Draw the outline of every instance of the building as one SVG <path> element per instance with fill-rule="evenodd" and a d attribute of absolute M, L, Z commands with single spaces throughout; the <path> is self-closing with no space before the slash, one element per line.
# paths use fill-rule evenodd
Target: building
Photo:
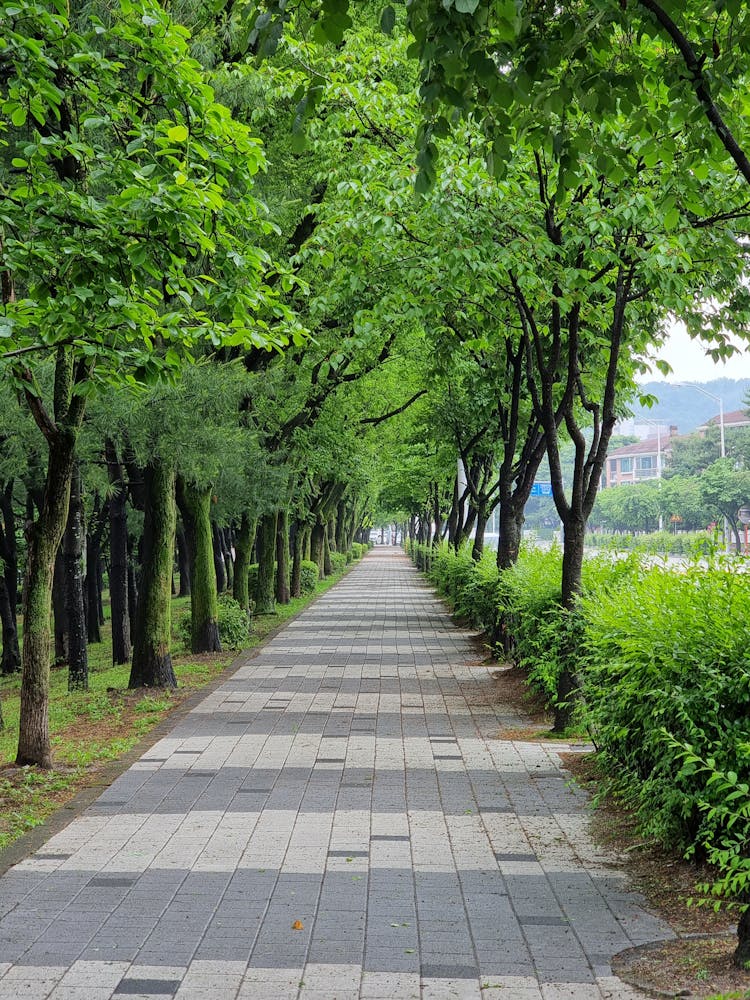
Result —
<path fill-rule="evenodd" d="M 750 426 L 750 417 L 747 410 L 736 410 L 723 414 L 723 423 L 725 431 L 731 429 Z M 720 428 L 722 421 L 722 415 L 715 415 L 709 419 L 706 423 L 697 428 L 697 432 L 704 435 L 709 428 L 714 427 Z"/>
<path fill-rule="evenodd" d="M 609 452 L 606 463 L 602 486 L 607 487 L 636 483 L 651 479 L 658 479 L 671 454 L 671 441 L 675 437 L 677 428 L 670 425 L 668 433 L 664 432 L 621 447 Z"/>

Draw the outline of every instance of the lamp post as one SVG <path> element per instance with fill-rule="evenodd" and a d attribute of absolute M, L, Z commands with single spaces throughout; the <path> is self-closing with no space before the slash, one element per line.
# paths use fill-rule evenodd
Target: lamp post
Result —
<path fill-rule="evenodd" d="M 700 392 L 704 395 L 719 403 L 720 441 L 720 452 L 721 458 L 726 458 L 724 414 L 723 398 L 710 392 L 698 384 L 690 382 L 677 382 L 672 384 L 679 386 L 690 387 Z M 724 526 L 725 551 L 730 552 L 729 530 L 727 519 L 725 515 L 723 519 Z"/>
<path fill-rule="evenodd" d="M 725 437 L 724 412 L 723 405 L 723 398 L 710 392 L 701 386 L 695 383 L 682 381 L 673 383 L 674 385 L 692 388 L 700 392 L 704 395 L 719 403 L 720 440 L 720 453 L 722 458 L 726 458 Z"/>

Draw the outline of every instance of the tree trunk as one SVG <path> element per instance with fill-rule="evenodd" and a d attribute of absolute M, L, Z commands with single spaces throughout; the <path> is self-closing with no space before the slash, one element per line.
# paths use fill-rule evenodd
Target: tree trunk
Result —
<path fill-rule="evenodd" d="M 83 559 L 85 532 L 81 492 L 80 466 L 75 462 L 72 475 L 68 516 L 61 547 L 65 586 L 65 617 L 67 626 L 68 678 L 68 691 L 86 690 L 88 685 L 87 633 L 84 608 L 84 590 Z"/>
<path fill-rule="evenodd" d="M 138 601 L 139 592 L 138 587 L 138 576 L 134 553 L 135 546 L 134 541 L 129 539 L 128 550 L 127 579 L 127 599 L 129 626 L 129 635 L 131 651 L 135 641 Z"/>
<path fill-rule="evenodd" d="M 220 537 L 222 541 L 224 562 L 226 575 L 226 590 L 233 590 L 234 568 L 232 553 L 231 527 L 226 527 L 220 530 Z"/>
<path fill-rule="evenodd" d="M 483 553 L 485 532 L 490 513 L 486 499 L 482 495 L 478 503 L 476 511 L 476 526 L 472 550 L 472 560 L 478 562 L 481 558 Z"/>
<path fill-rule="evenodd" d="M 48 439 L 49 452 L 44 496 L 38 518 L 29 528 L 23 612 L 24 629 L 23 633 L 22 672 L 19 740 L 16 761 L 18 765 L 37 765 L 44 768 L 52 767 L 48 716 L 50 649 L 50 614 L 55 561 L 67 519 L 76 435 L 72 429 L 63 426 L 52 433 Z"/>
<path fill-rule="evenodd" d="M 179 589 L 178 596 L 183 597 L 190 595 L 191 587 L 189 564 L 189 555 L 186 537 L 183 525 L 179 524 L 177 528 L 176 537 L 178 570 L 179 574 Z"/>
<path fill-rule="evenodd" d="M 309 530 L 307 525 L 303 522 L 298 520 L 296 523 L 296 529 L 294 533 L 292 559 L 292 567 L 290 587 L 290 594 L 292 598 L 301 597 L 301 565 L 303 558 L 306 540 Z"/>
<path fill-rule="evenodd" d="M 101 643 L 101 627 L 104 617 L 99 615 L 102 602 L 103 576 L 102 571 L 101 544 L 104 528 L 108 515 L 108 502 L 102 507 L 98 491 L 95 495 L 91 521 L 87 526 L 85 543 L 86 547 L 86 573 L 84 583 L 84 607 L 88 644 Z"/>
<path fill-rule="evenodd" d="M 325 526 L 323 541 L 323 574 L 326 578 L 331 575 L 333 571 L 331 556 L 331 552 L 329 536 L 328 525 Z"/>
<path fill-rule="evenodd" d="M 470 504 L 466 514 L 466 518 L 461 527 L 459 534 L 459 538 L 458 545 L 459 547 L 470 538 L 477 519 L 477 510 Z"/>
<path fill-rule="evenodd" d="M 235 560 L 233 588 L 233 596 L 245 611 L 250 615 L 249 572 L 253 545 L 256 532 L 256 523 L 247 512 L 243 512 L 235 546 L 236 555 Z"/>
<path fill-rule="evenodd" d="M 18 592 L 17 588 L 18 558 L 15 530 L 15 517 L 13 509 L 13 494 L 14 484 L 11 480 L 6 483 L 0 496 L 0 509 L 2 513 L 2 521 L 0 525 L 0 554 L 3 564 L 3 568 L 0 574 L 0 618 L 2 622 L 2 639 L 3 647 L 0 674 L 8 675 L 18 672 L 21 666 L 21 661 L 16 618 L 17 614 Z"/>
<path fill-rule="evenodd" d="M 67 662 L 67 629 L 65 599 L 65 579 L 62 553 L 59 548 L 55 558 L 53 573 L 52 603 L 54 638 L 54 665 L 61 665 Z"/>
<path fill-rule="evenodd" d="M 581 588 L 582 569 L 584 553 L 585 527 L 586 523 L 585 518 L 570 515 L 564 523 L 564 534 L 561 601 L 564 608 L 572 610 Z M 553 732 L 562 733 L 569 727 L 572 721 L 579 687 L 579 683 L 572 666 L 576 650 L 567 648 L 563 653 L 563 661 L 566 665 L 560 675 L 557 688 Z"/>
<path fill-rule="evenodd" d="M 214 536 L 210 519 L 211 511 L 212 487 L 199 488 L 180 480 L 178 484 L 178 498 L 183 520 L 190 564 L 191 594 L 191 649 L 193 653 L 216 652 L 221 650 L 218 626 L 218 608 L 214 553 Z"/>
<path fill-rule="evenodd" d="M 0 665 L 0 674 L 8 676 L 17 673 L 20 669 L 21 664 L 16 625 L 16 609 L 12 605 L 4 573 L 0 577 L 0 619 L 2 623 L 2 638 L 3 642 L 2 657 Z"/>
<path fill-rule="evenodd" d="M 511 503 L 501 501 L 499 508 L 499 533 L 497 557 L 498 568 L 502 570 L 512 567 L 517 561 L 520 549 L 524 519 L 523 509 L 518 514 Z"/>
<path fill-rule="evenodd" d="M 276 543 L 276 586 L 275 591 L 276 601 L 284 606 L 290 602 L 290 596 L 289 563 L 290 559 L 289 546 L 289 531 L 288 512 L 285 508 L 278 512 Z"/>
<path fill-rule="evenodd" d="M 749 904 L 747 909 L 740 913 L 737 929 L 737 935 L 738 943 L 732 959 L 734 966 L 746 972 L 750 969 L 750 906 Z M 746 893 L 741 901 L 750 904 L 750 900 Z"/>
<path fill-rule="evenodd" d="M 129 687 L 150 687 L 173 688 L 177 685 L 170 654 L 171 632 L 171 576 L 173 567 L 176 520 L 175 489 L 176 475 L 174 465 L 158 460 L 147 465 L 144 471 L 144 485 L 146 492 L 141 583 L 138 605 L 135 641 Z"/>
<path fill-rule="evenodd" d="M 226 589 L 226 585 L 227 581 L 222 542 L 218 526 L 214 521 L 212 527 L 212 541 L 214 569 L 217 593 L 223 593 Z M 195 587 L 196 581 L 191 578 L 191 587 Z"/>
<path fill-rule="evenodd" d="M 341 500 L 337 506 L 336 515 L 335 542 L 336 550 L 340 552 L 345 552 L 348 548 L 346 540 L 347 507 L 345 501 Z"/>
<path fill-rule="evenodd" d="M 105 454 L 108 468 L 109 482 L 113 488 L 110 498 L 109 516 L 110 534 L 110 565 L 109 580 L 112 638 L 112 661 L 115 665 L 128 663 L 131 655 L 131 615 L 129 585 L 129 570 L 126 492 L 123 469 L 112 442 L 108 440 L 105 445 Z"/>
<path fill-rule="evenodd" d="M 87 640 L 89 644 L 102 643 L 99 615 L 99 585 L 101 554 L 93 534 L 89 532 L 86 539 L 85 613 L 87 633 Z"/>
<path fill-rule="evenodd" d="M 270 614 L 274 612 L 275 606 L 274 594 L 275 590 L 275 577 L 274 568 L 276 544 L 276 534 L 277 516 L 275 512 L 261 517 L 258 527 L 256 542 L 258 565 L 258 574 L 256 614 Z"/>
<path fill-rule="evenodd" d="M 99 556 L 95 563 L 96 573 L 96 595 L 97 599 L 96 604 L 99 626 L 103 626 L 106 620 L 104 613 L 103 595 L 104 589 L 103 560 L 101 557 L 101 545 L 100 542 L 98 546 Z"/>
<path fill-rule="evenodd" d="M 315 523 L 312 528 L 311 535 L 310 560 L 314 562 L 318 565 L 320 578 L 324 579 L 324 564 L 325 524 L 318 515 Z"/>

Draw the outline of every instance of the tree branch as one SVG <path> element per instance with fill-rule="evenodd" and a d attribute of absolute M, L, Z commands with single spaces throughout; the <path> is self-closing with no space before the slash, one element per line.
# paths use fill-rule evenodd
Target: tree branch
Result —
<path fill-rule="evenodd" d="M 377 417 L 364 418 L 358 421 L 358 425 L 369 425 L 376 426 L 385 421 L 403 412 L 415 402 L 419 398 L 427 393 L 428 389 L 421 389 L 416 393 L 406 402 L 401 406 L 387 413 Z"/>
<path fill-rule="evenodd" d="M 654 0 L 638 0 L 641 6 L 652 14 L 658 23 L 674 42 L 691 76 L 696 95 L 704 110 L 706 117 L 725 148 L 734 161 L 745 180 L 750 184 L 750 161 L 722 117 L 710 94 L 709 86 L 703 71 L 703 65 L 690 42 L 663 8 Z"/>

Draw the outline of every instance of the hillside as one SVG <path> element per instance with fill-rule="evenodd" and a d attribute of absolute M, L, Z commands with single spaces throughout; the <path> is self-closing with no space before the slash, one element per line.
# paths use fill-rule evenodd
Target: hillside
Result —
<path fill-rule="evenodd" d="M 719 403 L 688 385 L 676 385 L 661 381 L 652 381 L 641 385 L 642 392 L 657 396 L 658 401 L 651 409 L 642 407 L 635 400 L 631 408 L 634 416 L 663 421 L 664 423 L 676 425 L 680 433 L 688 433 L 719 413 Z M 709 381 L 697 383 L 708 392 L 723 399 L 725 413 L 746 408 L 745 400 L 750 390 L 750 379 L 741 379 L 720 378 Z"/>

